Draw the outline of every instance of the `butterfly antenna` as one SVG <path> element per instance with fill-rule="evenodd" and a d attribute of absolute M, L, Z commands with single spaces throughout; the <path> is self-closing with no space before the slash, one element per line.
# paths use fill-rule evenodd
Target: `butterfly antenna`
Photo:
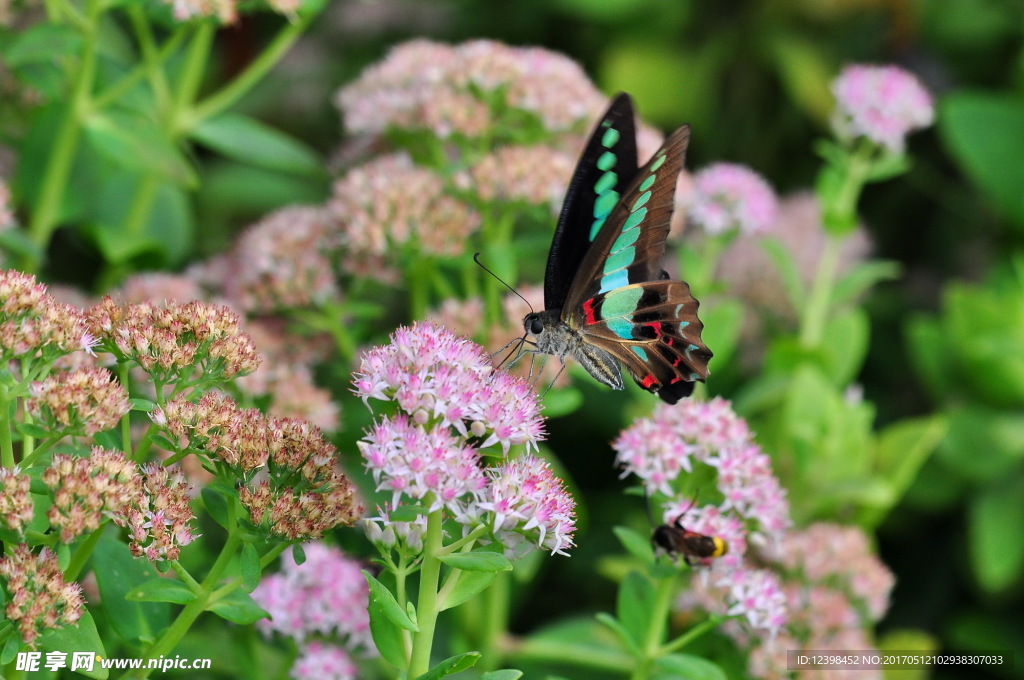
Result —
<path fill-rule="evenodd" d="M 473 257 L 475 263 L 479 266 L 486 272 L 525 302 L 529 306 L 531 313 L 536 313 L 530 302 L 511 286 L 479 261 L 480 252 L 476 252 Z"/>

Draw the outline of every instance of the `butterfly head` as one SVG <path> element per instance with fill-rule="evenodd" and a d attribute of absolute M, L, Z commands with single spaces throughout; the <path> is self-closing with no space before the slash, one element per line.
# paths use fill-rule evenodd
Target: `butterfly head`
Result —
<path fill-rule="evenodd" d="M 546 310 L 542 312 L 531 312 L 524 317 L 524 328 L 527 333 L 539 340 L 544 334 L 555 326 L 559 321 L 560 314 L 559 310 Z"/>

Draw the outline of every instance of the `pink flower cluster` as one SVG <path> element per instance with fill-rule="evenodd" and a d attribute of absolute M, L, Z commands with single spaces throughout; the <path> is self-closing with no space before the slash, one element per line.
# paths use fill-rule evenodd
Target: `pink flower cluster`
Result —
<path fill-rule="evenodd" d="M 0 558 L 0 577 L 6 582 L 5 587 L 10 596 L 4 609 L 5 617 L 14 624 L 25 644 L 32 648 L 43 631 L 76 624 L 83 612 L 85 604 L 81 587 L 76 583 L 66 583 L 56 554 L 44 547 L 36 555 L 26 543 L 5 547 L 6 554 Z"/>
<path fill-rule="evenodd" d="M 0 359 L 6 361 L 11 359 L 32 360 L 39 358 L 50 361 L 78 350 L 91 351 L 95 344 L 95 337 L 88 330 L 82 312 L 70 305 L 60 303 L 49 294 L 45 285 L 38 283 L 34 276 L 14 270 L 0 271 Z"/>
<path fill-rule="evenodd" d="M 21 472 L 17 467 L 11 468 L 0 467 L 0 523 L 18 533 L 33 520 L 34 514 L 34 505 L 30 492 L 31 479 L 28 475 Z"/>
<path fill-rule="evenodd" d="M 778 212 L 778 202 L 774 191 L 762 177 L 745 166 L 727 163 L 715 163 L 694 174 L 692 191 L 684 200 L 688 216 L 695 225 L 700 226 L 708 235 L 717 235 L 736 229 L 743 234 L 756 235 L 768 233 L 772 228 Z"/>
<path fill-rule="evenodd" d="M 369 593 L 366 581 L 361 573 L 362 565 L 335 547 L 319 542 L 313 542 L 302 545 L 307 560 L 300 565 L 295 563 L 291 551 L 287 551 L 282 559 L 282 570 L 278 573 L 265 577 L 252 595 L 258 604 L 270 614 L 270 618 L 259 621 L 256 626 L 268 637 L 276 632 L 303 642 L 312 636 L 327 636 L 335 638 L 349 649 L 355 651 L 369 652 L 375 650 L 370 635 L 367 609 Z"/>
<path fill-rule="evenodd" d="M 31 397 L 26 403 L 28 409 L 42 425 L 55 433 L 65 431 L 92 434 L 112 429 L 130 409 L 128 393 L 106 368 L 89 367 L 67 372 L 54 373 L 42 381 L 33 383 L 30 388 Z"/>
<path fill-rule="evenodd" d="M 934 107 L 931 96 L 914 75 L 896 66 L 848 65 L 831 85 L 837 106 L 833 121 L 837 133 L 844 138 L 864 137 L 894 153 L 903 152 L 906 136 L 912 131 L 930 126 L 934 119 Z"/>
<path fill-rule="evenodd" d="M 358 79 L 338 92 L 336 103 L 343 112 L 347 129 L 352 133 L 379 134 L 390 128 L 426 129 L 444 140 L 456 134 L 472 137 L 480 136 L 492 130 L 498 117 L 517 110 L 532 113 L 550 131 L 567 131 L 589 120 L 599 112 L 605 99 L 589 80 L 580 66 L 563 55 L 539 48 L 517 48 L 486 40 L 476 40 L 453 46 L 422 40 L 415 40 L 394 47 L 385 60 L 365 70 Z"/>
<path fill-rule="evenodd" d="M 427 503 L 429 512 L 443 508 L 467 528 L 484 524 L 512 556 L 518 553 L 525 535 L 540 547 L 563 553 L 571 546 L 575 522 L 573 501 L 546 463 L 530 455 L 487 469 L 480 450 L 500 446 L 504 455 L 517 443 L 535 449 L 543 433 L 537 397 L 525 381 L 493 368 L 483 348 L 431 322 L 397 329 L 390 344 L 367 352 L 355 377 L 355 392 L 368 404 L 370 398 L 393 402 L 401 414 L 384 418 L 370 428 L 358 446 L 379 490 L 390 493 L 392 510 L 401 505 L 403 498 Z M 392 522 L 387 511 L 367 525 L 368 536 L 380 545 L 391 546 L 398 537 L 414 551 L 420 543 L 422 527 L 414 522 Z"/>

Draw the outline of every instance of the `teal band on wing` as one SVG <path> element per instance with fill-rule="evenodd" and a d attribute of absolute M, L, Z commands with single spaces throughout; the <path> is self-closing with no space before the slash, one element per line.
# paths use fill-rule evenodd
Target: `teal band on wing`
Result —
<path fill-rule="evenodd" d="M 631 209 L 634 213 L 643 207 L 650 199 L 652 195 L 650 191 L 646 191 L 640 195 L 634 203 Z"/>
<path fill-rule="evenodd" d="M 601 286 L 598 292 L 604 293 L 629 285 L 628 274 L 626 269 L 621 269 L 606 275 L 601 280 Z"/>
<path fill-rule="evenodd" d="M 632 332 L 633 324 L 629 321 L 620 317 L 607 320 L 606 322 L 610 330 L 611 330 L 622 339 L 632 339 Z"/>
<path fill-rule="evenodd" d="M 647 214 L 647 208 L 642 208 L 632 213 L 625 221 L 622 228 L 624 232 L 639 226 L 645 218 Z"/>
<path fill-rule="evenodd" d="M 625 248 L 633 245 L 637 240 L 640 234 L 640 229 L 630 229 L 623 232 L 616 240 L 613 244 L 611 249 L 611 253 L 615 253 Z"/>
<path fill-rule="evenodd" d="M 639 287 L 631 287 L 606 295 L 601 304 L 600 310 L 601 318 L 607 320 L 616 317 L 627 317 L 632 315 L 636 311 L 636 307 L 643 294 L 643 288 Z"/>
<path fill-rule="evenodd" d="M 642 347 L 636 346 L 631 346 L 630 348 L 641 360 L 645 362 L 648 360 L 646 351 Z"/>
<path fill-rule="evenodd" d="M 607 171 L 614 167 L 617 161 L 615 154 L 609 151 L 605 151 L 597 160 L 597 167 L 602 170 Z"/>
<path fill-rule="evenodd" d="M 602 138 L 601 142 L 604 147 L 609 148 L 613 147 L 618 141 L 620 137 L 620 133 L 614 128 L 609 127 L 605 132 Z"/>
<path fill-rule="evenodd" d="M 626 247 L 619 251 L 609 255 L 604 264 L 604 274 L 610 274 L 618 270 L 624 269 L 632 264 L 635 259 L 635 247 Z"/>

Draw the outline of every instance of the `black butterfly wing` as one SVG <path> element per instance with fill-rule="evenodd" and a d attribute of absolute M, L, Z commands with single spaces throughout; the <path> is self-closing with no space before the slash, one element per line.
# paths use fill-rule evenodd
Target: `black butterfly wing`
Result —
<path fill-rule="evenodd" d="M 631 99 L 626 93 L 620 93 L 613 101 L 592 134 L 577 165 L 567 191 L 550 249 L 545 272 L 544 292 L 546 309 L 560 309 L 564 305 L 574 277 L 591 245 L 620 199 L 624 189 L 630 185 L 637 172 L 637 158 L 634 114 Z"/>
<path fill-rule="evenodd" d="M 563 319 L 585 300 L 627 285 L 663 279 L 662 261 L 672 213 L 677 179 L 682 168 L 689 139 L 689 126 L 683 126 L 670 135 L 658 151 L 638 172 L 605 222 L 580 263 L 562 307 Z"/>
<path fill-rule="evenodd" d="M 697 315 L 699 304 L 692 296 L 686 283 L 679 281 L 653 281 L 620 287 L 587 299 L 569 314 L 568 324 L 582 334 L 584 340 L 610 353 L 625 366 L 637 384 L 672 404 L 692 393 L 694 381 L 704 381 L 709 374 L 708 365 L 712 353 L 701 339 L 703 326 Z"/>

